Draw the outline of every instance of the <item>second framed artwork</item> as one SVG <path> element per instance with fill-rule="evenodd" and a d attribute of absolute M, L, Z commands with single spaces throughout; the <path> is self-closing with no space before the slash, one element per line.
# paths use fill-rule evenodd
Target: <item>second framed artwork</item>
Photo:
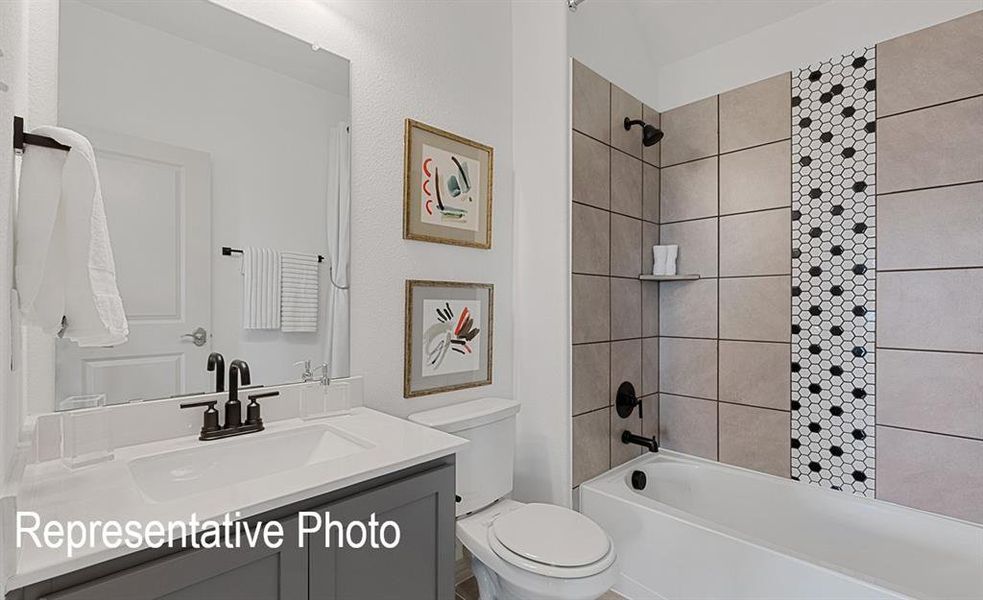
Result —
<path fill-rule="evenodd" d="M 407 280 L 406 284 L 404 376 L 404 397 L 408 398 L 491 384 L 493 360 L 494 288 L 492 284 L 418 280 Z"/>
<path fill-rule="evenodd" d="M 488 146 L 411 119 L 406 119 L 404 145 L 404 238 L 414 240 L 487 249 L 491 248 L 493 149 Z"/>

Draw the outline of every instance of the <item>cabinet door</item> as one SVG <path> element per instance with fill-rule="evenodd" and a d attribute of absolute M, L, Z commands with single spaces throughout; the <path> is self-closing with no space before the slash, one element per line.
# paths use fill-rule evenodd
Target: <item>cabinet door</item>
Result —
<path fill-rule="evenodd" d="M 372 549 L 367 543 L 363 548 L 338 547 L 337 528 L 308 535 L 305 543 L 308 547 L 310 598 L 320 600 L 453 600 L 455 531 L 454 502 L 454 466 L 448 465 L 411 478 L 395 482 L 319 509 L 325 524 L 330 520 L 346 526 L 355 519 L 367 524 L 372 513 L 380 524 L 390 520 L 398 524 L 401 535 L 399 544 L 394 549 Z"/>
<path fill-rule="evenodd" d="M 297 518 L 280 520 L 285 531 L 281 548 L 271 549 L 261 542 L 256 548 L 245 547 L 236 549 L 190 550 L 169 556 L 46 596 L 43 600 L 306 600 L 307 596 L 307 563 L 306 550 L 298 545 Z"/>

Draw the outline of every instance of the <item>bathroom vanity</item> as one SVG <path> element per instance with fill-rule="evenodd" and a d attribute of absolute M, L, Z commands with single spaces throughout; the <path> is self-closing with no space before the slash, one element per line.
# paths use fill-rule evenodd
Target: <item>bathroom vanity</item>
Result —
<path fill-rule="evenodd" d="M 59 460 L 28 467 L 17 498 L 18 510 L 36 511 L 43 521 L 186 521 L 193 511 L 201 521 L 239 513 L 246 524 L 276 520 L 283 525 L 283 543 L 276 549 L 262 543 L 222 549 L 146 548 L 81 548 L 69 559 L 64 549 L 38 548 L 30 541 L 19 550 L 17 572 L 8 583 L 7 600 L 71 600 L 232 598 L 243 599 L 453 598 L 455 532 L 454 453 L 465 440 L 368 409 L 356 407 L 351 414 L 314 423 L 291 419 L 271 423 L 267 430 L 238 439 L 203 443 L 193 436 L 119 449 L 113 461 L 80 469 L 68 469 Z M 325 538 L 325 528 L 299 537 L 298 513 L 317 512 L 325 521 L 369 523 L 373 512 L 378 522 L 393 521 L 400 527 L 399 543 L 392 548 L 338 547 L 335 533 Z M 271 442 L 296 458 L 289 466 L 280 458 L 264 463 L 262 457 Z M 220 472 L 235 471 L 242 461 L 254 467 L 237 482 L 222 481 Z M 194 483 L 184 482 L 190 469 Z"/>

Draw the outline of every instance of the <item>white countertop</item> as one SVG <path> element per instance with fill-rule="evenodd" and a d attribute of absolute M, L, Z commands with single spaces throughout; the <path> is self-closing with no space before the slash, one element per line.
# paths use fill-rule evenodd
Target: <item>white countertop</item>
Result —
<path fill-rule="evenodd" d="M 171 501 L 156 502 L 146 497 L 137 486 L 128 465 L 133 459 L 210 444 L 218 444 L 270 435 L 308 425 L 312 422 L 293 419 L 268 423 L 265 431 L 220 441 L 202 442 L 191 436 L 117 449 L 113 461 L 72 470 L 58 460 L 29 465 L 25 470 L 16 499 L 17 510 L 38 512 L 42 521 L 140 521 L 189 521 L 194 512 L 199 520 L 215 519 L 237 511 L 246 518 L 299 501 L 337 490 L 434 459 L 453 454 L 466 440 L 367 408 L 358 407 L 350 414 L 320 421 L 370 444 L 364 451 L 339 458 L 299 467 Z M 118 548 L 100 547 L 80 549 L 69 559 L 64 549 L 38 548 L 29 540 L 18 552 L 16 573 L 7 580 L 6 590 L 11 590 L 42 581 L 136 551 L 124 546 Z"/>

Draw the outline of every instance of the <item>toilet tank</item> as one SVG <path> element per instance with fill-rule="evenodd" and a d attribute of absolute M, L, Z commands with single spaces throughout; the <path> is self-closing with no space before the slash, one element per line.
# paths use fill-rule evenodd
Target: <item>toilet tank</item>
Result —
<path fill-rule="evenodd" d="M 456 460 L 456 491 L 461 500 L 457 502 L 456 515 L 460 516 L 480 509 L 509 494 L 513 486 L 513 467 L 515 443 L 515 416 L 519 409 L 518 401 L 500 398 L 485 398 L 413 414 L 408 417 L 410 421 L 446 432 L 467 439 L 470 443 L 457 451 Z"/>

